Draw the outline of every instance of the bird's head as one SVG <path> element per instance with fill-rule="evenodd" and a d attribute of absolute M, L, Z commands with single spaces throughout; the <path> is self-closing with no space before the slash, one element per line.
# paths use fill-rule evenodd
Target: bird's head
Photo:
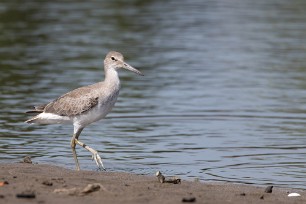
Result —
<path fill-rule="evenodd" d="M 105 69 L 113 69 L 117 70 L 121 68 L 131 71 L 139 75 L 143 75 L 140 71 L 131 66 L 124 61 L 124 58 L 122 54 L 118 52 L 112 51 L 106 55 L 104 62 Z"/>

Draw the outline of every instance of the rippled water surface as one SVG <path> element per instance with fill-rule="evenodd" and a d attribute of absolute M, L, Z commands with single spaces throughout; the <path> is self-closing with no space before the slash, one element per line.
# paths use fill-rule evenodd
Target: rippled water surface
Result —
<path fill-rule="evenodd" d="M 120 71 L 122 89 L 117 104 L 108 118 L 86 127 L 79 139 L 101 152 L 106 168 L 112 171 L 122 171 L 143 174 L 154 174 L 158 169 L 168 175 L 177 175 L 190 180 L 196 177 L 204 181 L 229 181 L 262 185 L 270 184 L 305 189 L 306 177 L 306 10 L 306 2 L 301 0 L 277 0 L 265 1 L 239 0 L 229 1 L 225 0 L 209 1 L 198 0 L 186 1 L 96 1 L 52 2 L 27 1 L 21 4 L 17 1 L 0 1 L 0 8 L 0 156 L 1 162 L 19 161 L 24 155 L 30 155 L 35 162 L 61 165 L 73 169 L 74 163 L 70 147 L 73 126 L 55 125 L 28 125 L 22 122 L 29 118 L 23 113 L 33 105 L 43 104 L 77 87 L 103 80 L 103 59 L 108 51 L 117 50 L 124 54 L 126 61 L 143 72 L 146 76 L 142 77 L 126 71 Z M 81 169 L 97 170 L 90 153 L 77 146 Z"/>

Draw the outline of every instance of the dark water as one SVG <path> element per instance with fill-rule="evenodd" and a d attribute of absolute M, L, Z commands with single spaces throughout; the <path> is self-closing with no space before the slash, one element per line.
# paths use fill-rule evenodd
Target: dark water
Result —
<path fill-rule="evenodd" d="M 204 181 L 229 181 L 261 185 L 272 184 L 278 186 L 305 188 L 306 178 L 306 25 L 306 2 L 302 0 L 267 0 L 169 1 L 93 1 L 57 2 L 27 1 L 22 3 L 10 0 L 0 2 L 0 108 L 0 162 L 18 162 L 24 155 L 31 155 L 35 162 L 61 165 L 73 169 L 74 165 L 70 145 L 72 126 L 51 125 L 47 126 L 29 125 L 23 123 L 28 117 L 23 113 L 33 105 L 45 103 L 72 89 L 103 80 L 103 58 L 109 50 L 121 51 L 129 63 L 144 72 L 144 78 L 125 71 L 121 71 L 122 90 L 115 108 L 108 118 L 87 127 L 79 139 L 100 152 L 106 167 L 112 171 L 122 171 L 153 175 L 159 169 L 167 175 L 176 175 L 190 179 L 197 177 Z M 90 154 L 77 146 L 81 169 L 97 170 Z"/>

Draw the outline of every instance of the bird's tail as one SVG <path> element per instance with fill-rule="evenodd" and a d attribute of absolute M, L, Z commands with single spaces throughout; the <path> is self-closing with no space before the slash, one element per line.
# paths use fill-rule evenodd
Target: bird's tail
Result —
<path fill-rule="evenodd" d="M 47 104 L 43 104 L 45 105 L 35 106 L 34 105 L 34 109 L 28 111 L 25 113 L 30 114 L 34 113 L 38 114 L 42 113 L 44 109 Z M 27 123 L 36 123 L 39 118 L 38 119 L 38 115 L 34 117 L 33 117 L 26 121 L 24 122 Z"/>
<path fill-rule="evenodd" d="M 25 121 L 25 123 L 31 123 L 29 124 L 34 123 L 38 120 L 38 117 L 36 116 L 32 118 L 30 118 L 30 119 Z"/>

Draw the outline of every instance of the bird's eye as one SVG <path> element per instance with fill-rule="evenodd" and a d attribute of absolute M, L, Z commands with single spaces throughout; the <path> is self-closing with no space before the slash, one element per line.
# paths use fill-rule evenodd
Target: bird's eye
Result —
<path fill-rule="evenodd" d="M 114 61 L 116 59 L 113 57 L 110 58 Z"/>

